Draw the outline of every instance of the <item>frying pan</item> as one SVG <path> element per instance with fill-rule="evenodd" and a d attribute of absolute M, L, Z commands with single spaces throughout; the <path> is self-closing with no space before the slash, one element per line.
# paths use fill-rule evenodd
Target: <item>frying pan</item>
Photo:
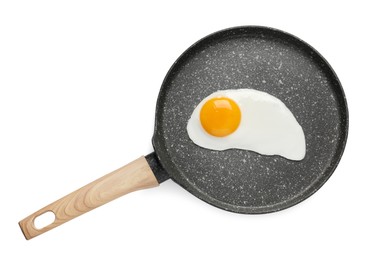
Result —
<path fill-rule="evenodd" d="M 345 147 L 348 131 L 348 113 L 346 99 L 341 85 L 336 75 L 328 63 L 318 52 L 305 42 L 285 32 L 271 28 L 255 26 L 247 26 L 226 29 L 212 34 L 198 41 L 185 51 L 174 63 L 163 81 L 157 102 L 154 134 L 153 139 L 154 152 L 131 163 L 85 186 L 36 212 L 18 223 L 26 238 L 30 239 L 90 210 L 132 191 L 156 186 L 170 178 L 194 195 L 213 206 L 233 212 L 251 214 L 275 212 L 292 206 L 306 199 L 319 189 L 329 178 L 339 163 Z M 231 149 L 223 151 L 215 151 L 199 147 L 189 139 L 186 129 L 187 123 L 194 109 L 202 99 L 216 90 L 246 88 L 264 91 L 283 101 L 293 114 L 304 130 L 306 142 L 306 157 L 300 161 L 292 161 L 279 156 L 266 156 L 247 150 Z M 34 224 L 35 218 L 48 211 L 54 212 L 55 218 L 54 222 L 38 230 Z"/>

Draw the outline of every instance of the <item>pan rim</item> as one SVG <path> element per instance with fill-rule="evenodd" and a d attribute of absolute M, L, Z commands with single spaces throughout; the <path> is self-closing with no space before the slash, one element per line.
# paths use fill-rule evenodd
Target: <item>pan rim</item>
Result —
<path fill-rule="evenodd" d="M 348 106 L 346 96 L 341 83 L 338 77 L 333 69 L 326 59 L 314 48 L 306 42 L 299 38 L 287 32 L 267 26 L 247 25 L 249 26 L 243 26 L 231 27 L 214 32 L 202 38 L 194 43 L 181 54 L 172 65 L 164 77 L 157 100 L 156 107 L 156 118 L 154 126 L 154 133 L 152 139 L 154 149 L 159 161 L 171 178 L 175 182 L 192 194 L 205 202 L 210 204 L 218 208 L 237 213 L 250 214 L 259 214 L 275 212 L 291 207 L 298 204 L 311 196 L 322 187 L 335 171 L 343 155 L 348 138 L 349 118 Z M 167 149 L 160 141 L 158 131 L 160 128 L 158 124 L 158 115 L 162 109 L 165 89 L 167 88 L 166 83 L 173 74 L 175 69 L 195 48 L 214 37 L 233 31 L 239 31 L 242 30 L 262 30 L 283 35 L 291 39 L 307 49 L 311 50 L 325 66 L 336 83 L 335 87 L 335 91 L 339 96 L 338 100 L 340 104 L 340 114 L 345 116 L 340 122 L 342 134 L 338 144 L 340 148 L 336 148 L 332 163 L 325 172 L 322 177 L 312 183 L 311 187 L 308 187 L 298 194 L 290 199 L 282 201 L 278 203 L 259 207 L 251 206 L 242 206 L 234 205 L 219 200 L 212 197 L 208 194 L 202 191 L 192 183 L 189 179 L 185 177 L 180 169 L 172 162 L 172 158 L 168 154 Z"/>

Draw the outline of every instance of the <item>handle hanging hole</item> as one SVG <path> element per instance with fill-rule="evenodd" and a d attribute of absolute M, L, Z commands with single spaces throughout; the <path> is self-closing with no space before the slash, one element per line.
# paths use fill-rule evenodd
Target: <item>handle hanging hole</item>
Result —
<path fill-rule="evenodd" d="M 36 229 L 42 229 L 47 226 L 48 226 L 54 222 L 55 220 L 55 215 L 52 211 L 48 211 L 38 216 L 34 219 L 34 225 Z"/>

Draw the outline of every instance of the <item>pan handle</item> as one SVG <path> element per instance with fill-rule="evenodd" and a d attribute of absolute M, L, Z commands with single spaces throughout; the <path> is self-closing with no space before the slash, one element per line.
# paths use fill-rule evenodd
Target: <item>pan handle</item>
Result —
<path fill-rule="evenodd" d="M 18 223 L 26 239 L 28 240 L 46 232 L 64 223 L 89 211 L 115 199 L 126 194 L 134 191 L 158 186 L 159 184 L 146 159 L 143 156 L 130 163 L 96 180 L 77 190 L 54 202 L 27 217 Z M 36 228 L 33 221 L 39 216 L 48 212 L 52 212 L 55 216 L 54 222 L 40 229 Z"/>

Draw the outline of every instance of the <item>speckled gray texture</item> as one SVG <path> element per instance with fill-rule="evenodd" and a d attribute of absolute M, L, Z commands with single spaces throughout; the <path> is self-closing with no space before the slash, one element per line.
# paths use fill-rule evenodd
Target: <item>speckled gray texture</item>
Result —
<path fill-rule="evenodd" d="M 201 199 L 213 205 L 226 210 L 242 213 L 264 213 L 276 211 L 292 206 L 308 197 L 321 187 L 334 171 L 343 153 L 348 133 L 348 112 L 345 97 L 339 81 L 330 66 L 313 48 L 293 36 L 278 30 L 262 27 L 238 27 L 221 31 L 206 37 L 192 46 L 175 62 L 164 80 L 157 103 L 156 116 L 156 125 L 153 140 L 155 151 L 161 163 L 173 180 Z M 251 151 L 234 149 L 223 151 L 216 151 L 202 148 L 196 145 L 189 139 L 186 128 L 188 120 L 194 109 L 204 97 L 218 90 L 249 88 L 264 91 L 282 100 L 295 116 L 305 133 L 307 150 L 305 158 L 301 161 L 291 161 L 279 156 L 264 156 Z"/>

